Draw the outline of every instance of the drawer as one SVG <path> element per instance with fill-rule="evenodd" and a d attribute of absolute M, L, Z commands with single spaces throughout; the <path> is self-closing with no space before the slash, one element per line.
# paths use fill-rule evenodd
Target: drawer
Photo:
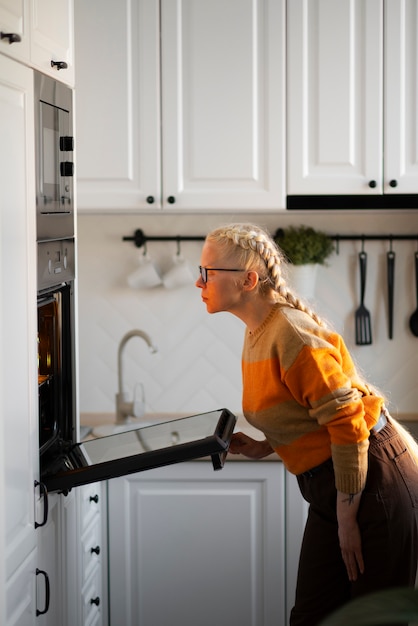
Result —
<path fill-rule="evenodd" d="M 103 610 L 102 605 L 104 598 L 102 598 L 102 589 L 101 570 L 98 566 L 83 589 L 82 598 L 83 622 L 83 626 L 90 626 L 94 624 L 100 624 L 102 619 Z"/>
<path fill-rule="evenodd" d="M 81 524 L 81 530 L 82 534 L 96 516 L 99 520 L 101 510 L 102 502 L 101 503 L 102 497 L 101 486 L 97 483 L 92 483 L 94 484 L 86 485 L 81 487 L 81 500 L 80 504 Z"/>
<path fill-rule="evenodd" d="M 101 526 L 98 519 L 97 523 L 93 523 L 87 531 L 82 535 L 81 546 L 82 574 L 82 587 L 96 567 L 100 567 L 102 559 L 101 556 L 102 551 L 101 536 Z"/>

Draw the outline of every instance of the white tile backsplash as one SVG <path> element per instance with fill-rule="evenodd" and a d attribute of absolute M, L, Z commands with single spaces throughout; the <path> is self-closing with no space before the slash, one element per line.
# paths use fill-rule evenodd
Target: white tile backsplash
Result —
<path fill-rule="evenodd" d="M 160 287 L 142 291 L 130 289 L 125 278 L 135 269 L 141 252 L 131 243 L 122 241 L 123 236 L 132 234 L 136 228 L 142 228 L 147 235 L 202 235 L 219 224 L 237 220 L 237 216 L 201 215 L 137 215 L 80 215 L 78 219 L 79 359 L 79 403 L 81 413 L 113 413 L 117 388 L 117 346 L 123 335 L 134 327 L 147 332 L 158 347 L 157 354 L 151 354 L 143 340 L 134 337 L 127 345 L 124 354 L 125 389 L 132 392 L 136 383 L 142 382 L 145 388 L 147 412 L 183 412 L 189 414 L 226 406 L 234 412 L 240 412 L 241 388 L 240 356 L 244 326 L 239 320 L 228 314 L 208 315 L 200 299 L 200 290 L 193 286 L 170 290 Z M 328 266 L 319 268 L 315 300 L 318 311 L 342 333 L 356 360 L 371 382 L 381 387 L 388 395 L 392 410 L 416 414 L 418 405 L 418 339 L 411 334 L 408 327 L 409 316 L 416 307 L 413 266 L 414 242 L 393 242 L 396 258 L 394 340 L 388 340 L 385 280 L 385 256 L 389 245 L 384 242 L 367 242 L 366 249 L 369 257 L 365 305 L 371 310 L 373 322 L 373 345 L 359 347 L 354 344 L 354 311 L 358 304 L 358 277 L 357 254 L 361 245 L 357 242 L 340 242 L 340 255 L 333 255 Z M 268 227 L 272 230 L 290 223 L 309 224 L 329 232 L 381 233 L 418 231 L 418 213 L 403 213 L 393 216 L 347 214 L 285 214 L 239 217 Z M 176 249 L 176 242 L 149 242 L 148 252 L 163 272 L 167 268 Z M 202 242 L 184 242 L 180 251 L 197 269 Z"/>

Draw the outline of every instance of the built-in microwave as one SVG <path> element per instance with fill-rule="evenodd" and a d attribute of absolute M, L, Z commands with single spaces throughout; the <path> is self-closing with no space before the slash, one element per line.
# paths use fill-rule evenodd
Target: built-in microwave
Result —
<path fill-rule="evenodd" d="M 35 103 L 35 138 L 36 160 L 36 195 L 37 217 L 37 240 L 42 241 L 74 237 L 74 163 L 73 156 L 74 146 L 72 112 L 73 94 L 72 90 L 65 85 L 39 72 L 34 72 Z"/>

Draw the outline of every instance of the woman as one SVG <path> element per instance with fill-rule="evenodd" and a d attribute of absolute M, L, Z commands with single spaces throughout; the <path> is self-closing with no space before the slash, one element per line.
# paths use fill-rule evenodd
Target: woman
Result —
<path fill-rule="evenodd" d="M 246 326 L 242 357 L 243 411 L 247 421 L 265 434 L 265 441 L 256 441 L 240 432 L 233 436 L 230 451 L 259 460 L 275 451 L 289 471 L 296 474 L 302 495 L 310 504 L 300 558 L 295 605 L 291 617 L 291 626 L 313 626 L 350 599 L 380 589 L 397 586 L 414 586 L 418 553 L 417 517 L 418 501 L 418 459 L 415 442 L 388 413 L 384 405 L 384 399 L 359 376 L 342 338 L 326 326 L 318 316 L 291 291 L 285 280 L 286 263 L 281 252 L 267 233 L 252 224 L 233 224 L 212 231 L 206 238 L 201 255 L 200 276 L 196 283 L 209 313 L 228 311 L 242 320 Z"/>

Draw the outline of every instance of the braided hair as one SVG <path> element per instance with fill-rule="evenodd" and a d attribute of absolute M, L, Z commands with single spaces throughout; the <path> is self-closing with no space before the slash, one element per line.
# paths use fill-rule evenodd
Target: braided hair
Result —
<path fill-rule="evenodd" d="M 268 233 L 255 225 L 244 223 L 234 223 L 215 229 L 207 235 L 206 241 L 216 243 L 223 251 L 226 257 L 233 257 L 243 268 L 258 271 L 260 290 L 263 294 L 271 290 L 286 301 L 291 306 L 306 313 L 319 324 L 323 325 L 321 318 L 291 290 L 286 281 L 287 268 L 288 264 L 283 253 Z"/>

